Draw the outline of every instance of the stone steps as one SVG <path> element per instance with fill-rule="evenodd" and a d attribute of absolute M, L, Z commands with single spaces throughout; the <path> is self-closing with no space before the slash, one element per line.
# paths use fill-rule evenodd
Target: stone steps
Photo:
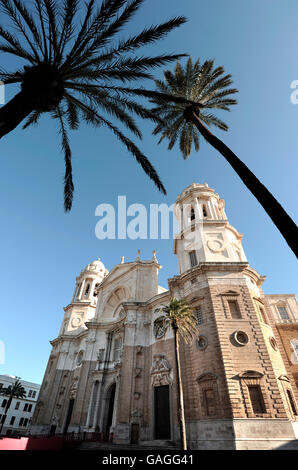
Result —
<path fill-rule="evenodd" d="M 84 441 L 75 450 L 116 450 L 114 451 L 121 450 L 149 450 L 153 449 L 172 450 L 178 449 L 175 444 L 170 441 L 144 441 L 140 444 L 117 444 L 104 442 Z"/>

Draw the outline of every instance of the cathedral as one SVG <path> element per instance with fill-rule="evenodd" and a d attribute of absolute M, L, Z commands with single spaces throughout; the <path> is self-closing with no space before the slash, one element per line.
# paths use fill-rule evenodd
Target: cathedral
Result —
<path fill-rule="evenodd" d="M 151 260 L 142 260 L 139 251 L 135 261 L 124 262 L 124 258 L 109 272 L 99 259 L 88 264 L 77 277 L 72 301 L 64 308 L 64 315 L 58 337 L 50 342 L 52 347 L 30 429 L 31 435 L 48 435 L 76 433 L 92 434 L 115 443 L 147 445 L 151 448 L 166 446 L 180 447 L 180 435 L 174 336 L 170 329 L 164 331 L 155 325 L 161 306 L 168 304 L 171 298 L 186 298 L 196 314 L 199 334 L 192 344 L 180 343 L 180 349 L 187 441 L 189 449 L 211 450 L 224 449 L 298 449 L 298 304 L 294 294 L 267 295 L 261 290 L 265 278 L 249 265 L 242 246 L 242 235 L 229 223 L 225 211 L 225 201 L 206 184 L 192 183 L 177 198 L 174 209 L 180 228 L 174 239 L 174 251 L 178 261 L 178 274 L 168 280 L 168 288 L 159 287 L 158 274 L 161 267 L 154 252 Z"/>

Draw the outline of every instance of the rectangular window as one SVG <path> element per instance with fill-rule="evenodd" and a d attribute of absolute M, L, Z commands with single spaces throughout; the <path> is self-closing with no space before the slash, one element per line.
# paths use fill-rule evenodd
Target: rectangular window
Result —
<path fill-rule="evenodd" d="M 278 307 L 278 311 L 281 318 L 282 319 L 284 320 L 288 320 L 289 318 L 289 317 L 286 307 Z"/>
<path fill-rule="evenodd" d="M 200 306 L 198 306 L 197 308 L 196 306 L 195 312 L 196 318 L 197 316 L 197 321 L 198 325 L 202 324 L 203 322 L 203 318 L 202 311 Z"/>
<path fill-rule="evenodd" d="M 238 303 L 236 300 L 231 300 L 229 301 L 228 302 L 229 308 L 232 319 L 240 319 L 241 317 L 241 315 Z"/>
<path fill-rule="evenodd" d="M 288 397 L 291 407 L 292 411 L 295 416 L 297 415 L 297 411 L 296 408 L 292 394 L 290 390 L 287 390 L 287 393 Z"/>
<path fill-rule="evenodd" d="M 24 411 L 27 411 L 28 406 L 27 402 L 24 406 Z"/>
<path fill-rule="evenodd" d="M 122 340 L 123 339 L 119 338 L 115 340 L 114 347 L 114 361 L 119 361 L 121 357 L 122 345 Z"/>
<path fill-rule="evenodd" d="M 32 398 L 35 398 L 36 394 L 36 391 L 33 391 L 32 396 Z"/>
<path fill-rule="evenodd" d="M 23 426 L 26 427 L 28 422 L 28 418 L 24 419 L 24 421 Z"/>
<path fill-rule="evenodd" d="M 28 410 L 26 411 L 31 412 L 32 408 L 32 404 L 31 403 L 28 407 Z"/>
<path fill-rule="evenodd" d="M 15 420 L 15 416 L 12 416 L 10 421 L 10 425 L 13 425 Z"/>
<path fill-rule="evenodd" d="M 189 252 L 190 261 L 191 267 L 197 266 L 198 265 L 196 253 L 195 251 L 190 251 L 192 252 Z"/>
<path fill-rule="evenodd" d="M 18 410 L 19 408 L 20 402 L 16 402 L 15 409 Z"/>
<path fill-rule="evenodd" d="M 212 389 L 207 389 L 203 391 L 207 417 L 208 416 L 212 416 L 216 414 L 216 408 L 215 403 L 214 390 Z"/>
<path fill-rule="evenodd" d="M 19 426 L 23 426 L 23 424 L 24 418 L 22 417 L 19 422 Z"/>
<path fill-rule="evenodd" d="M 250 399 L 254 414 L 266 413 L 266 410 L 261 389 L 262 388 L 258 385 L 250 385 L 252 386 L 248 386 L 249 394 Z"/>
<path fill-rule="evenodd" d="M 29 390 L 28 397 L 31 397 L 32 395 L 32 390 Z"/>
<path fill-rule="evenodd" d="M 6 405 L 7 401 L 5 398 L 2 402 L 2 407 L 4 408 Z"/>

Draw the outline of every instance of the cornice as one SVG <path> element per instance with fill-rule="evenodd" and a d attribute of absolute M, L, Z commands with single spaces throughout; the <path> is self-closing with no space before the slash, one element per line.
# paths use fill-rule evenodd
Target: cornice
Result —
<path fill-rule="evenodd" d="M 234 272 L 243 272 L 249 266 L 247 262 L 201 262 L 200 264 L 190 269 L 179 275 L 176 275 L 172 278 L 168 279 L 169 286 L 175 285 L 190 279 L 195 275 L 203 274 L 215 270 L 219 272 L 227 272 L 225 271 Z"/>
<path fill-rule="evenodd" d="M 64 311 L 66 311 L 73 307 L 77 307 L 77 306 L 81 307 L 85 307 L 96 308 L 96 305 L 93 305 L 91 301 L 89 300 L 80 300 L 82 301 L 72 302 L 65 307 L 64 306 Z"/>

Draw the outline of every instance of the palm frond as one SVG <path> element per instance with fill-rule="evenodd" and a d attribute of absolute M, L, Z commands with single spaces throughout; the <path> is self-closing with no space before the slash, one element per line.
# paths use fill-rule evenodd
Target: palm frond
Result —
<path fill-rule="evenodd" d="M 34 110 L 29 116 L 27 120 L 23 126 L 23 129 L 25 129 L 32 125 L 37 125 L 38 123 L 38 121 L 42 113 L 42 112 L 38 110 Z"/>
<path fill-rule="evenodd" d="M 141 166 L 146 174 L 152 179 L 159 190 L 166 194 L 166 191 L 156 171 L 151 164 L 148 159 L 129 138 L 128 138 L 115 126 L 109 121 L 101 116 L 90 106 L 89 106 L 77 99 L 67 93 L 70 100 L 80 108 L 85 115 L 86 121 L 96 126 L 105 124 L 104 125 L 110 129 L 116 136 L 125 146 L 130 153 L 134 156 L 136 160 Z"/>
<path fill-rule="evenodd" d="M 7 52 L 20 57 L 27 60 L 32 63 L 35 63 L 35 57 L 31 54 L 25 49 L 22 46 L 15 36 L 14 36 L 0 26 L 0 37 L 1 37 L 7 41 L 8 45 L 6 45 L 6 48 L 10 48 L 5 50 L 5 45 L 2 46 L 3 50 L 1 51 L 6 52 Z"/>
<path fill-rule="evenodd" d="M 73 22 L 78 9 L 79 4 L 79 0 L 63 0 L 62 26 L 61 29 L 60 38 L 58 46 L 58 62 L 62 58 L 64 50 L 66 45 L 70 39 L 74 31 L 74 27 Z"/>
<path fill-rule="evenodd" d="M 74 187 L 72 177 L 72 168 L 71 159 L 72 155 L 68 137 L 66 127 L 64 122 L 63 115 L 61 108 L 58 106 L 56 111 L 60 124 L 59 132 L 62 138 L 62 148 L 64 153 L 65 165 L 64 188 L 64 208 L 66 213 L 71 210 L 73 198 Z"/>
<path fill-rule="evenodd" d="M 48 24 L 48 33 L 50 46 L 50 50 L 49 54 L 51 59 L 53 53 L 54 64 L 56 62 L 59 56 L 59 49 L 58 40 L 59 42 L 56 20 L 59 16 L 58 17 L 58 12 L 57 5 L 55 0 L 43 0 L 47 16 Z"/>
<path fill-rule="evenodd" d="M 191 123 L 186 121 L 184 117 L 184 112 L 187 106 L 187 101 L 192 102 L 194 107 L 197 108 L 199 117 L 207 126 L 214 125 L 223 130 L 228 130 L 228 126 L 220 119 L 213 114 L 205 111 L 215 109 L 230 110 L 230 106 L 238 102 L 230 96 L 238 92 L 235 88 L 229 88 L 232 82 L 230 73 L 225 75 L 224 67 L 214 67 L 214 60 L 206 60 L 201 66 L 199 58 L 194 64 L 190 57 L 184 67 L 178 61 L 173 72 L 169 70 L 165 70 L 164 75 L 164 80 L 155 80 L 156 91 L 166 94 L 181 102 L 168 99 L 166 100 L 157 96 L 150 101 L 158 105 L 150 110 L 164 121 L 158 124 L 153 131 L 153 135 L 160 135 L 159 144 L 166 138 L 169 140 L 168 149 L 171 150 L 177 142 L 184 159 L 189 157 L 193 143 L 196 150 L 199 151 L 199 134 L 196 127 Z"/>
<path fill-rule="evenodd" d="M 33 17 L 29 11 L 21 0 L 12 0 L 15 7 L 27 25 L 32 35 L 36 45 L 37 45 L 43 56 L 44 54 L 44 50 L 43 50 L 41 37 L 37 26 L 36 25 Z"/>
<path fill-rule="evenodd" d="M 31 49 L 33 53 L 34 58 L 34 62 L 39 63 L 40 63 L 40 58 L 38 54 L 37 50 L 33 43 L 33 42 L 28 35 L 26 29 L 23 24 L 21 18 L 18 13 L 17 9 L 13 5 L 11 0 L 0 0 L 0 4 L 2 8 L 3 11 L 7 13 L 7 15 L 11 18 L 17 29 L 23 36 Z"/>

